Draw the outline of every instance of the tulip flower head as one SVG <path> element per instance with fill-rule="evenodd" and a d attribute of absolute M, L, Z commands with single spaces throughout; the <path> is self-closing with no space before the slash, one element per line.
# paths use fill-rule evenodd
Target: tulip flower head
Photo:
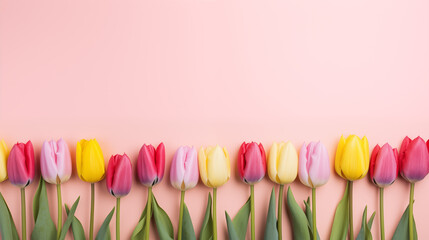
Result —
<path fill-rule="evenodd" d="M 198 155 L 199 166 L 200 176 L 203 183 L 207 186 L 211 188 L 216 188 L 221 186 L 229 180 L 230 176 L 230 165 L 229 154 L 225 148 L 222 149 L 219 145 L 215 147 L 210 146 L 206 148 L 200 148 Z"/>
<path fill-rule="evenodd" d="M 27 186 L 33 181 L 35 173 L 34 151 L 31 141 L 28 141 L 26 144 L 22 143 L 18 143 L 14 145 L 8 157 L 7 166 L 7 170 L 9 178 L 11 183 L 21 188 L 23 188 Z"/>
<path fill-rule="evenodd" d="M 398 153 L 396 148 L 392 149 L 392 147 L 387 143 L 381 147 L 377 144 L 373 150 L 370 161 L 370 169 L 369 167 L 370 174 L 370 178 L 373 182 L 373 183 L 382 188 L 391 185 L 396 179 L 398 175 L 399 165 L 398 157 Z"/>
<path fill-rule="evenodd" d="M 66 143 L 62 138 L 56 142 L 52 140 L 50 141 L 45 141 L 42 146 L 40 162 L 41 172 L 43 177 L 46 182 L 53 184 L 59 184 L 65 182 L 70 178 L 72 171 L 72 165 L 70 153 L 68 147 Z"/>
<path fill-rule="evenodd" d="M 307 145 L 304 143 L 300 150 L 299 159 L 299 177 L 301 182 L 305 185 L 311 188 L 316 188 L 325 184 L 328 180 L 330 175 L 329 156 L 327 151 L 324 145 L 320 142 L 311 142 Z"/>
<path fill-rule="evenodd" d="M 103 154 L 100 147 L 98 143 L 95 139 L 88 140 L 83 139 L 77 143 L 76 150 L 76 166 L 78 175 L 81 180 L 91 183 L 94 183 L 102 180 L 105 176 L 105 166 Z"/>
<path fill-rule="evenodd" d="M 163 143 L 160 143 L 156 149 L 152 145 L 148 145 L 144 144 L 141 148 L 139 154 L 137 164 L 137 168 L 138 178 L 140 182 L 144 185 L 148 187 L 152 187 L 158 183 L 163 179 L 165 166 L 165 148 Z"/>
<path fill-rule="evenodd" d="M 399 158 L 399 162 L 400 172 L 403 178 L 412 183 L 419 181 L 425 178 L 429 171 L 429 157 L 428 148 L 429 142 L 426 144 L 422 138 L 418 137 L 413 140 L 406 136 L 403 141 L 400 149 Z"/>
<path fill-rule="evenodd" d="M 5 181 L 8 177 L 7 172 L 7 159 L 9 155 L 9 150 L 7 146 L 4 141 L 5 140 L 1 140 L 0 143 L 0 182 L 1 182 Z"/>
<path fill-rule="evenodd" d="M 106 180 L 107 188 L 110 194 L 117 198 L 127 195 L 131 191 L 132 177 L 132 166 L 129 158 L 126 154 L 120 155 L 119 154 L 111 157 L 108 164 L 106 176 Z"/>
<path fill-rule="evenodd" d="M 369 167 L 369 148 L 366 136 L 361 139 L 355 135 L 349 135 L 346 140 L 342 135 L 338 145 L 335 160 L 335 169 L 338 175 L 347 180 L 353 181 L 365 177 L 368 171 Z"/>
<path fill-rule="evenodd" d="M 243 142 L 241 146 L 239 151 L 238 162 L 238 166 L 240 177 L 245 183 L 252 184 L 259 182 L 265 175 L 266 169 L 266 160 L 265 151 L 261 143 L 258 145 L 256 142 L 248 143 Z"/>
<path fill-rule="evenodd" d="M 171 183 L 176 189 L 184 191 L 189 189 L 195 187 L 198 182 L 199 175 L 198 170 L 198 165 L 197 152 L 195 148 L 196 147 L 180 146 L 176 152 L 173 158 L 171 167 L 170 172 L 170 179 Z"/>
<path fill-rule="evenodd" d="M 285 143 L 283 142 L 278 143 L 274 142 L 270 150 L 268 160 L 268 175 L 271 180 L 279 184 L 285 184 L 293 182 L 296 178 L 298 171 L 298 154 L 293 144 L 289 141 Z"/>

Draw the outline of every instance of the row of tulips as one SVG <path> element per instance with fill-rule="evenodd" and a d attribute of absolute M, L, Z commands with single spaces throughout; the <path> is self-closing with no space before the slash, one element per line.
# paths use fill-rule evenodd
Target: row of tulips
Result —
<path fill-rule="evenodd" d="M 251 219 L 251 240 L 255 239 L 254 185 L 268 173 L 269 178 L 279 185 L 278 210 L 277 219 L 275 215 L 275 195 L 272 191 L 268 213 L 265 234 L 265 239 L 282 239 L 282 213 L 284 185 L 293 182 L 298 175 L 303 184 L 312 189 L 311 209 L 307 200 L 305 214 L 296 203 L 289 187 L 287 198 L 287 205 L 290 210 L 294 239 L 319 239 L 316 224 L 316 188 L 326 184 L 330 175 L 329 157 L 325 146 L 319 142 L 304 143 L 300 150 L 299 155 L 291 142 L 273 143 L 267 159 L 262 145 L 253 142 L 241 144 L 237 163 L 240 177 L 250 188 L 249 199 L 238 212 L 233 221 L 226 212 L 229 237 L 233 239 L 245 239 L 249 215 Z M 399 153 L 387 143 L 382 146 L 376 145 L 370 157 L 367 139 L 351 135 L 346 138 L 341 137 L 337 149 L 335 159 L 335 170 L 337 174 L 348 181 L 344 195 L 337 207 L 331 233 L 331 239 L 346 239 L 349 232 L 349 239 L 354 239 L 353 227 L 353 182 L 366 176 L 369 170 L 370 179 L 380 188 L 380 237 L 384 240 L 383 189 L 392 184 L 400 173 L 410 184 L 410 197 L 409 204 L 394 234 L 394 239 L 418 239 L 413 214 L 414 184 L 424 178 L 429 171 L 429 144 L 419 137 L 413 140 L 406 137 L 403 141 Z M 230 179 L 230 163 L 228 151 L 220 146 L 201 148 L 198 153 L 194 147 L 181 146 L 174 155 L 170 170 L 170 179 L 172 186 L 181 191 L 181 197 L 178 230 L 176 239 L 196 239 L 192 223 L 184 199 L 185 191 L 196 186 L 200 178 L 205 185 L 213 189 L 213 201 L 210 193 L 206 211 L 199 238 L 217 240 L 217 224 L 216 209 L 217 189 Z M 66 206 L 67 220 L 62 222 L 61 184 L 69 179 L 72 173 L 72 162 L 69 150 L 65 141 L 61 139 L 57 141 L 44 141 L 41 152 L 40 165 L 42 177 L 34 200 L 35 224 L 31 239 L 64 239 L 70 226 L 75 239 L 84 239 L 85 234 L 81 223 L 74 215 L 79 197 L 70 209 Z M 129 157 L 125 154 L 112 156 L 109 161 L 106 174 L 103 154 L 96 139 L 78 141 L 76 148 L 76 167 L 79 178 L 91 184 L 91 205 L 89 239 L 93 239 L 95 192 L 93 185 L 106 177 L 107 190 L 117 199 L 116 206 L 109 214 L 98 232 L 96 239 L 110 238 L 109 223 L 113 213 L 116 208 L 116 240 L 120 235 L 120 199 L 131 191 L 132 167 Z M 162 142 L 156 148 L 151 145 L 143 145 L 140 150 L 137 162 L 137 177 L 141 184 L 149 188 L 146 206 L 132 235 L 132 239 L 149 239 L 150 220 L 154 218 L 160 239 L 174 239 L 172 224 L 164 210 L 159 206 L 151 189 L 163 179 L 165 168 L 165 148 Z M 26 239 L 25 187 L 33 181 L 35 174 L 34 150 L 31 142 L 15 144 L 10 152 L 4 141 L 0 141 L 0 181 L 8 180 L 21 189 L 22 217 L 22 239 Z M 0 231 L 3 239 L 18 239 L 12 217 L 2 196 L 0 200 Z M 57 186 L 58 208 L 58 221 L 56 229 L 50 217 L 44 181 Z M 370 231 L 373 217 L 367 222 L 365 211 L 358 239 L 372 239 Z"/>

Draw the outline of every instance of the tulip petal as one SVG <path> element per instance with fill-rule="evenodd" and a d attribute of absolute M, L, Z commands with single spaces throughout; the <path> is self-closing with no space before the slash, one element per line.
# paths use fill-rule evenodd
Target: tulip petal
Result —
<path fill-rule="evenodd" d="M 9 177 L 11 183 L 21 188 L 27 186 L 29 183 L 29 178 L 26 167 L 25 159 L 24 144 L 22 143 L 18 143 L 13 146 L 13 147 L 10 153 L 7 163 L 7 169 Z"/>
<path fill-rule="evenodd" d="M 280 150 L 280 157 L 278 161 L 277 172 L 277 176 L 280 181 L 280 183 L 284 184 L 293 182 L 295 179 L 297 175 L 298 169 L 298 156 L 297 152 L 295 148 L 291 142 L 287 142 Z"/>
<path fill-rule="evenodd" d="M 55 155 L 56 149 L 55 142 L 53 141 L 45 141 L 42 146 L 41 152 L 40 163 L 41 172 L 43 177 L 45 181 L 52 184 L 56 184 L 56 183 L 58 172 L 55 160 Z"/>
<path fill-rule="evenodd" d="M 164 175 L 165 167 L 165 148 L 163 143 L 161 142 L 158 146 L 156 150 L 156 156 L 155 160 L 157 177 L 158 179 L 156 183 L 158 183 L 162 181 Z"/>
<path fill-rule="evenodd" d="M 81 180 L 85 180 L 83 179 L 82 178 L 82 150 L 86 145 L 86 140 L 84 139 L 80 140 L 82 141 L 77 142 L 76 149 L 76 167 L 78 175 Z"/>
<path fill-rule="evenodd" d="M 270 149 L 269 155 L 268 158 L 267 170 L 269 178 L 274 182 L 279 183 L 280 183 L 278 179 L 277 178 L 277 168 L 278 150 L 278 144 L 275 142 L 274 142 Z"/>
<path fill-rule="evenodd" d="M 378 154 L 376 159 L 375 164 L 373 171 L 374 171 L 374 176 L 373 181 L 380 187 L 384 187 L 389 185 L 393 183 L 397 176 L 397 167 L 394 152 L 390 145 L 386 143 L 380 150 Z"/>
<path fill-rule="evenodd" d="M 298 166 L 299 174 L 299 178 L 301 182 L 305 185 L 309 187 L 312 187 L 309 182 L 308 180 L 309 180 L 307 165 L 307 147 L 305 143 L 305 141 L 300 150 L 299 157 L 299 168 Z"/>
<path fill-rule="evenodd" d="M 35 168 L 34 151 L 33 146 L 31 141 L 28 141 L 25 145 L 25 157 L 26 169 L 28 176 L 29 183 L 31 183 L 33 181 L 35 174 Z"/>
<path fill-rule="evenodd" d="M 350 135 L 346 140 L 346 145 L 344 146 L 341 163 L 341 168 L 343 176 L 347 179 L 353 181 L 362 178 L 366 168 L 364 160 L 365 156 L 360 139 L 354 135 Z"/>
<path fill-rule="evenodd" d="M 265 171 L 263 162 L 266 160 L 262 158 L 262 156 L 261 151 L 259 147 L 256 143 L 252 142 L 253 143 L 247 144 L 247 148 L 245 151 L 244 156 L 245 162 L 243 179 L 246 183 L 253 184 L 260 181 L 264 176 L 265 175 Z"/>
<path fill-rule="evenodd" d="M 87 182 L 94 183 L 100 181 L 104 178 L 105 172 L 104 160 L 102 152 L 100 147 L 98 143 L 95 139 L 91 139 L 91 140 L 84 142 L 82 150 L 81 163 L 81 179 Z"/>
<path fill-rule="evenodd" d="M 379 152 L 380 148 L 381 147 L 377 144 L 374 148 L 371 155 L 370 161 L 370 165 L 369 169 L 370 173 L 370 178 L 373 182 L 374 176 L 374 170 L 377 156 Z"/>
<path fill-rule="evenodd" d="M 341 137 L 338 144 L 335 159 L 335 170 L 339 176 L 345 178 L 342 172 L 341 167 L 342 158 L 344 147 L 346 143 L 346 141 L 344 137 L 342 135 Z"/>
<path fill-rule="evenodd" d="M 138 175 L 140 182 L 144 185 L 149 187 L 152 186 L 158 182 L 157 179 L 157 172 L 155 162 L 155 150 L 153 146 L 144 144 L 140 150 L 138 160 Z"/>
<path fill-rule="evenodd" d="M 209 185 L 208 179 L 207 160 L 207 156 L 203 147 L 201 147 L 199 151 L 198 156 L 199 167 L 200 177 L 202 181 L 206 186 L 211 187 L 213 186 Z"/>
<path fill-rule="evenodd" d="M 238 155 L 238 164 L 237 162 L 238 167 L 239 175 L 242 180 L 244 180 L 245 172 L 244 174 L 245 170 L 246 163 L 245 160 L 245 154 L 247 145 L 244 141 L 240 147 Z"/>
<path fill-rule="evenodd" d="M 62 139 L 59 139 L 56 144 L 57 145 L 56 158 L 56 162 L 58 174 L 59 180 L 60 178 L 61 183 L 63 183 L 69 180 L 71 176 L 72 173 L 71 158 L 70 152 L 66 142 Z"/>
<path fill-rule="evenodd" d="M 207 156 L 208 160 L 207 164 L 208 176 L 208 184 L 214 187 L 219 187 L 223 185 L 229 178 L 229 161 L 226 157 L 227 153 L 226 153 L 218 146 L 214 147 L 216 148 L 211 148 L 208 153 Z"/>
<path fill-rule="evenodd" d="M 319 142 L 315 144 L 314 145 L 314 150 L 310 158 L 311 160 L 312 158 L 311 164 L 309 167 L 310 184 L 311 182 L 312 186 L 312 187 L 316 188 L 323 185 L 328 181 L 330 174 L 329 156 L 327 150 L 324 145 Z"/>
<path fill-rule="evenodd" d="M 172 185 L 177 189 L 182 190 L 182 186 L 183 180 L 185 173 L 185 162 L 187 147 L 180 147 L 176 152 L 174 156 L 171 164 L 170 175 L 170 180 Z"/>
<path fill-rule="evenodd" d="M 8 177 L 7 172 L 7 161 L 9 154 L 9 150 L 4 140 L 1 140 L 0 143 L 0 182 L 1 182 L 5 181 Z"/>
<path fill-rule="evenodd" d="M 185 165 L 185 171 L 184 175 L 183 180 L 185 186 L 185 190 L 195 187 L 198 182 L 199 175 L 198 174 L 198 168 L 197 153 L 195 148 L 194 147 L 190 148 L 188 146 L 187 151 Z"/>
<path fill-rule="evenodd" d="M 126 154 L 122 155 L 124 156 L 118 155 L 116 161 L 114 173 L 112 184 L 112 194 L 116 197 L 121 197 L 126 195 L 130 192 L 131 188 L 132 180 L 132 168 L 130 160 Z"/>

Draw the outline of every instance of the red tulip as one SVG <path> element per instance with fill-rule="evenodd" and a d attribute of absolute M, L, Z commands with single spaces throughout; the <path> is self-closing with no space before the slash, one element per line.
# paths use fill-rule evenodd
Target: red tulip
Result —
<path fill-rule="evenodd" d="M 15 144 L 10 152 L 8 159 L 7 166 L 8 175 L 11 183 L 19 187 L 23 188 L 29 185 L 33 181 L 35 173 L 34 151 L 31 141 L 28 141 L 26 144 L 20 143 Z"/>
<path fill-rule="evenodd" d="M 165 151 L 164 144 L 160 143 L 156 149 L 151 145 L 143 145 L 140 150 L 137 162 L 137 173 L 139 181 L 145 186 L 150 187 L 155 185 L 162 180 L 164 174 L 165 164 Z"/>
<path fill-rule="evenodd" d="M 131 163 L 129 157 L 125 154 L 121 155 L 116 155 L 111 157 L 108 164 L 106 179 L 107 188 L 109 192 L 114 196 L 118 198 L 126 195 L 130 192 L 131 188 L 132 180 L 132 168 Z"/>
<path fill-rule="evenodd" d="M 400 172 L 403 177 L 408 181 L 412 183 L 422 180 L 429 172 L 429 156 L 428 147 L 424 140 L 420 136 L 412 140 L 407 136 L 403 141 L 400 149 L 399 160 Z"/>
<path fill-rule="evenodd" d="M 241 178 L 244 182 L 249 184 L 253 184 L 260 181 L 265 175 L 266 171 L 266 160 L 265 151 L 261 143 L 259 146 L 256 142 L 248 143 L 243 142 L 240 148 L 239 153 L 238 165 L 239 173 Z"/>
<path fill-rule="evenodd" d="M 370 170 L 370 178 L 377 186 L 381 187 L 385 187 L 393 183 L 396 179 L 398 175 L 399 168 L 398 153 L 396 148 L 392 149 L 392 147 L 387 143 L 380 148 L 379 145 L 376 145 L 371 155 L 369 172 Z"/>

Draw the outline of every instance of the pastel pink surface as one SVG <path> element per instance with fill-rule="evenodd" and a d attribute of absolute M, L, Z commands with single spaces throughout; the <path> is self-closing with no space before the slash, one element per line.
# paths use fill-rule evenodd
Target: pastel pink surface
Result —
<path fill-rule="evenodd" d="M 74 162 L 76 142 L 83 138 L 96 138 L 101 145 L 106 163 L 111 155 L 126 152 L 135 167 L 140 147 L 145 143 L 154 145 L 164 141 L 166 148 L 166 172 L 177 148 L 182 145 L 206 146 L 220 144 L 228 149 L 231 157 L 231 180 L 218 190 L 219 237 L 226 238 L 224 210 L 233 216 L 248 197 L 250 188 L 239 179 L 236 162 L 240 145 L 243 141 L 260 141 L 268 152 L 273 141 L 292 140 L 298 149 L 303 142 L 319 140 L 327 147 L 331 162 L 331 176 L 328 183 L 317 190 L 317 215 L 319 232 L 323 239 L 328 238 L 335 208 L 343 193 L 345 182 L 333 172 L 333 161 L 337 143 L 341 135 L 355 134 L 368 136 L 370 147 L 387 142 L 398 149 L 405 135 L 414 138 L 419 135 L 424 139 L 429 138 L 429 14 L 429 2 L 424 0 L 408 1 L 343 1 L 339 0 L 317 1 L 248 0 L 120 1 L 53 1 L 43 0 L 23 3 L 11 0 L 2 0 L 0 6 L 0 134 L 11 149 L 13 143 L 33 140 L 36 156 L 36 166 L 39 166 L 40 149 L 44 140 L 63 138 L 68 143 Z M 408 202 L 409 185 L 401 178 L 385 190 L 385 215 L 386 237 L 390 239 L 397 223 Z M 122 199 L 122 239 L 129 239 L 145 204 L 147 189 L 134 178 L 131 193 Z M 76 213 L 87 232 L 89 227 L 90 185 L 80 180 L 73 163 L 73 176 L 62 187 L 63 201 L 70 205 L 80 194 L 81 200 Z M 377 188 L 366 177 L 354 184 L 354 227 L 357 234 L 363 209 L 367 204 L 370 212 L 377 210 L 378 202 Z M 170 216 L 176 231 L 178 221 L 180 192 L 172 187 L 167 175 L 153 190 L 160 204 Z M 416 183 L 414 209 L 420 239 L 429 239 L 429 229 L 423 226 L 429 211 L 429 178 Z M 197 233 L 199 232 L 209 189 L 201 183 L 186 193 L 186 201 Z M 257 237 L 263 235 L 269 192 L 274 185 L 266 176 L 255 188 Z M 99 228 L 103 220 L 115 203 L 115 199 L 107 192 L 105 180 L 96 185 L 96 206 L 95 229 Z M 19 190 L 7 181 L 0 184 L 0 189 L 8 203 L 20 232 Z M 291 186 L 299 204 L 309 196 L 311 191 L 297 180 Z M 31 201 L 37 186 L 35 180 L 27 189 L 28 230 L 33 228 Z M 56 223 L 56 201 L 55 186 L 49 184 L 48 189 L 52 217 Z M 291 227 L 284 211 L 284 237 L 291 238 Z M 373 236 L 379 237 L 378 214 L 373 227 Z M 110 229 L 115 235 L 114 220 Z"/>

